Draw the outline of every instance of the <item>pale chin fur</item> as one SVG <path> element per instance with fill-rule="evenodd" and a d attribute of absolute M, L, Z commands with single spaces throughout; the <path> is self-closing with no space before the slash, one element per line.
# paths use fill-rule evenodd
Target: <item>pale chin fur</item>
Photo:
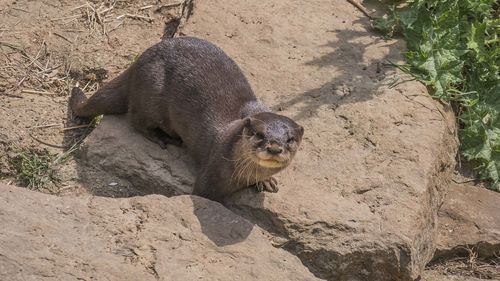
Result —
<path fill-rule="evenodd" d="M 259 158 L 258 163 L 261 167 L 270 168 L 281 168 L 285 166 L 285 163 L 270 159 L 268 160 L 260 159 Z"/>
<path fill-rule="evenodd" d="M 264 154 L 266 153 L 258 153 L 256 156 L 255 163 L 256 161 L 258 165 L 265 168 L 281 168 L 285 167 L 287 163 L 284 161 L 280 161 L 271 157 L 270 157 Z"/>

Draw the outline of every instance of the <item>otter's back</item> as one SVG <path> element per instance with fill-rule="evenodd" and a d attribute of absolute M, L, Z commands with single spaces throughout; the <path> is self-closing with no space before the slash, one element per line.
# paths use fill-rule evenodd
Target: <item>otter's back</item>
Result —
<path fill-rule="evenodd" d="M 134 66 L 136 75 L 132 78 L 134 87 L 149 90 L 142 92 L 133 103 L 142 104 L 141 108 L 149 108 L 153 114 L 168 114 L 169 126 L 181 137 L 188 147 L 200 147 L 192 142 L 206 141 L 209 146 L 213 137 L 218 135 L 223 128 L 233 121 L 241 118 L 241 109 L 246 103 L 257 100 L 250 85 L 240 69 L 235 62 L 218 47 L 204 40 L 190 37 L 167 38 L 144 52 Z M 157 118 L 164 119 L 161 115 Z"/>

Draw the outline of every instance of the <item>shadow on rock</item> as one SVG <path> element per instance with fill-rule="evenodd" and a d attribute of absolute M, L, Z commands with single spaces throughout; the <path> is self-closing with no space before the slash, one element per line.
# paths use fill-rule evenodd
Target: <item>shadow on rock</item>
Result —
<path fill-rule="evenodd" d="M 369 23 L 364 19 L 358 19 L 352 23 L 363 25 L 365 30 L 361 31 L 349 29 L 345 30 L 332 30 L 336 35 L 336 39 L 320 47 L 328 48 L 332 51 L 304 63 L 305 66 L 311 66 L 316 69 L 310 72 L 322 72 L 324 68 L 335 67 L 337 70 L 334 78 L 320 86 L 298 94 L 292 95 L 291 99 L 276 104 L 273 108 L 279 110 L 294 106 L 298 109 L 293 118 L 297 120 L 303 120 L 317 113 L 322 106 L 329 105 L 333 111 L 344 104 L 363 102 L 369 100 L 382 93 L 380 86 L 387 86 L 397 81 L 393 79 L 387 79 L 390 74 L 394 74 L 396 68 L 387 63 L 401 60 L 402 43 L 394 40 L 387 41 L 381 38 L 376 38 L 370 31 Z M 388 50 L 377 57 L 368 57 L 377 49 L 383 49 Z"/>
<path fill-rule="evenodd" d="M 213 202 L 204 198 L 196 196 L 190 196 L 194 207 L 194 213 L 200 223 L 202 232 L 208 238 L 218 246 L 225 246 L 239 243 L 245 241 L 252 231 L 255 225 L 242 217 L 236 215 L 222 205 L 218 209 L 213 208 Z M 256 194 L 262 205 L 262 194 Z"/>
<path fill-rule="evenodd" d="M 106 115 L 100 123 L 84 141 L 77 153 L 77 166 L 79 178 L 89 193 L 97 196 L 114 197 L 127 197 L 151 194 L 159 194 L 167 196 L 190 194 L 194 183 L 194 163 L 183 148 L 172 146 L 162 149 L 155 143 L 148 140 L 136 131 L 129 123 L 125 115 Z"/>

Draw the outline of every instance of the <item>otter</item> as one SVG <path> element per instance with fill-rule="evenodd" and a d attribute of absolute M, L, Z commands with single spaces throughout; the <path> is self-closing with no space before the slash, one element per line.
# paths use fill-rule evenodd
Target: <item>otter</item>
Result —
<path fill-rule="evenodd" d="M 277 180 L 271 176 L 287 167 L 295 156 L 302 139 L 304 128 L 289 118 L 272 112 L 269 107 L 258 101 L 249 83 L 238 65 L 218 47 L 207 41 L 192 37 L 165 38 L 148 49 L 124 72 L 103 86 L 88 99 L 80 88 L 73 87 L 69 106 L 76 117 L 92 117 L 103 114 L 127 114 L 131 125 L 148 139 L 165 148 L 169 144 L 184 146 L 194 160 L 197 173 L 193 194 L 221 202 L 229 195 L 239 190 L 249 187 L 255 187 L 257 191 L 278 192 Z"/>

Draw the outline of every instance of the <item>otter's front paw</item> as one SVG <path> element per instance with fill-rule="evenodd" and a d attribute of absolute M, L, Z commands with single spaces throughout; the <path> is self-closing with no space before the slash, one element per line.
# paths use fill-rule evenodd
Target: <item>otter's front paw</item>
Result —
<path fill-rule="evenodd" d="M 255 184 L 256 189 L 258 192 L 262 192 L 265 191 L 274 193 L 278 192 L 279 188 L 277 184 L 277 180 L 273 177 L 269 177 L 271 178 L 262 181 Z"/>

